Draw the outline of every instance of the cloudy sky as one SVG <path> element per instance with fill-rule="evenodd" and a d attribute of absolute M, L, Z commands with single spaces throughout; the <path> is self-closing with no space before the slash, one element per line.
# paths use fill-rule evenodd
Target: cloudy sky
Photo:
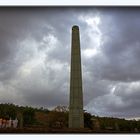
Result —
<path fill-rule="evenodd" d="M 12 103 L 20 105 L 25 105 L 37 107 L 53 108 L 58 105 L 68 105 L 69 101 L 70 62 L 71 40 L 71 29 L 74 24 L 78 25 L 80 29 L 81 47 L 84 99 L 84 109 L 95 115 L 103 116 L 124 117 L 129 118 L 140 117 L 140 15 L 140 8 L 111 8 L 107 7 L 102 8 L 92 7 L 73 7 L 25 8 L 1 8 L 0 9 L 0 103 Z"/>

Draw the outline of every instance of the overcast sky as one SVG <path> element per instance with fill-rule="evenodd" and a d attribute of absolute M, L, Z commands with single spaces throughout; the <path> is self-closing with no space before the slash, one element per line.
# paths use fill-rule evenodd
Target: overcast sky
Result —
<path fill-rule="evenodd" d="M 70 71 L 71 29 L 74 24 L 78 25 L 80 29 L 81 48 L 84 100 L 84 109 L 95 115 L 103 116 L 124 117 L 129 118 L 140 117 L 140 8 L 110 8 L 81 7 L 77 8 L 63 7 L 58 8 L 54 7 L 47 8 L 0 8 L 0 103 L 13 103 L 19 105 L 25 105 L 37 107 L 53 108 L 58 105 L 69 105 L 69 91 Z"/>

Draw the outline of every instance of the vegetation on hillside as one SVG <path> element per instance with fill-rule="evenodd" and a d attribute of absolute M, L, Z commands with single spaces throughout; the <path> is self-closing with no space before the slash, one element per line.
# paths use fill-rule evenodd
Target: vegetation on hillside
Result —
<path fill-rule="evenodd" d="M 26 106 L 26 107 L 16 105 L 7 103 L 8 104 L 0 104 L 0 118 L 7 119 L 13 119 L 17 118 L 19 121 L 19 126 L 20 128 L 20 124 L 23 128 L 40 128 L 59 129 L 67 129 L 68 127 L 68 113 L 69 111 L 67 107 L 65 106 L 58 106 L 53 109 L 54 110 L 44 109 L 43 107 L 39 108 L 35 108 Z M 128 120 L 116 118 L 102 117 L 91 115 L 90 113 L 86 112 L 84 112 L 84 127 L 91 131 L 92 132 L 140 132 L 140 120 Z M 22 122 L 22 126 L 21 124 Z"/>

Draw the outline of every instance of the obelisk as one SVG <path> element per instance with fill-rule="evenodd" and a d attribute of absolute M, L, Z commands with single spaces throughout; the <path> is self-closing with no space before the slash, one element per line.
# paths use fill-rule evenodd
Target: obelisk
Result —
<path fill-rule="evenodd" d="M 82 78 L 81 61 L 80 43 L 79 28 L 79 27 L 75 25 L 72 28 L 72 37 L 71 54 L 71 62 L 70 79 L 70 95 L 69 112 L 69 128 L 84 128 L 84 124 L 83 107 L 83 97 L 82 82 Z"/>

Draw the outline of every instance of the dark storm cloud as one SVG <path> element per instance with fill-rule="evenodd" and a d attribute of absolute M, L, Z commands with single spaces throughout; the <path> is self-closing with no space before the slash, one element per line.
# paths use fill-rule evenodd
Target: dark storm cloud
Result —
<path fill-rule="evenodd" d="M 130 83 L 132 84 L 126 83 L 121 83 L 115 84 L 115 90 L 112 92 L 94 100 L 94 105 L 95 105 L 100 108 L 104 112 L 103 114 L 99 111 L 102 115 L 112 116 L 119 117 L 129 117 L 131 118 L 138 117 L 140 113 L 139 108 L 140 104 L 139 103 L 139 97 L 140 99 L 139 93 L 140 87 L 138 82 L 136 83 Z"/>
<path fill-rule="evenodd" d="M 28 93 L 29 91 L 29 94 L 26 94 L 24 98 L 25 98 L 26 102 L 25 103 L 30 105 L 40 107 L 38 106 L 43 106 L 47 107 L 47 108 L 56 106 L 56 102 L 57 104 L 58 105 L 67 105 L 68 99 L 67 100 L 67 95 L 62 95 L 60 94 L 62 93 L 57 90 L 53 90 L 53 92 L 51 91 L 52 92 L 47 92 L 47 90 L 45 90 L 42 94 L 42 91 L 41 90 L 37 92 L 38 91 L 34 91 L 30 90 L 25 92 Z M 61 98 L 58 98 L 58 96 L 61 96 Z"/>
<path fill-rule="evenodd" d="M 71 39 L 71 27 L 75 24 L 79 25 L 80 29 L 83 71 L 84 97 L 84 104 L 86 109 L 92 113 L 104 116 L 133 117 L 139 117 L 140 115 L 139 109 L 140 73 L 140 30 L 139 26 L 140 20 L 139 16 L 140 12 L 140 8 L 83 8 L 85 7 L 73 8 L 64 7 L 62 8 L 51 7 L 49 8 L 1 8 L 0 11 L 0 74 L 0 92 L 1 102 L 13 102 L 17 104 L 51 107 L 59 105 L 68 105 L 69 93 L 69 82 Z"/>
<path fill-rule="evenodd" d="M 32 28 L 32 24 L 30 23 L 34 22 L 34 18 L 32 16 L 32 21 L 30 18 L 29 13 L 27 14 L 25 10 L 25 12 L 21 12 L 13 8 L 1 8 L 0 11 L 0 20 L 1 18 L 0 27 L 0 72 L 1 70 L 0 79 L 2 80 L 7 79 L 13 76 L 17 73 L 17 70 L 21 62 L 17 61 L 16 58 L 16 54 L 18 51 L 20 47 L 19 44 L 24 38 L 28 37 L 28 35 L 30 32 L 29 28 L 30 29 Z"/>
<path fill-rule="evenodd" d="M 110 91 L 105 90 L 105 93 L 102 92 L 102 95 L 96 97 L 91 101 L 89 106 L 93 106 L 89 110 L 98 114 L 105 116 L 131 117 L 135 117 L 139 116 L 139 101 L 138 103 L 139 97 L 139 85 L 135 89 L 135 81 L 139 83 L 140 77 L 140 64 L 139 60 L 140 52 L 139 38 L 140 34 L 140 29 L 138 25 L 140 22 L 139 13 L 140 13 L 139 9 L 127 8 L 117 9 L 119 8 L 112 8 L 108 10 L 104 9 L 103 8 L 100 12 L 101 23 L 99 25 L 99 29 L 101 30 L 102 36 L 101 54 L 94 57 L 94 60 L 90 60 L 89 65 L 87 65 L 89 71 L 93 70 L 92 77 L 97 77 L 97 80 L 104 80 L 106 84 L 107 84 L 105 89 L 111 85 Z M 113 86 L 117 87 L 116 91 L 112 93 Z M 124 82 L 127 86 L 124 87 Z M 133 86 L 130 85 L 134 82 Z M 117 92 L 118 87 L 119 89 Z"/>
<path fill-rule="evenodd" d="M 66 66 L 63 66 L 63 70 L 57 70 L 57 72 L 49 65 L 44 68 L 46 69 L 37 68 L 34 70 L 32 72 L 27 78 L 22 79 L 22 81 L 18 83 L 17 87 L 16 87 L 19 92 L 23 97 L 23 103 L 26 104 L 36 106 L 38 106 L 53 107 L 57 105 L 67 105 L 68 100 L 67 91 L 68 86 L 66 82 L 65 84 L 65 81 L 68 81 L 67 76 L 64 72 L 65 71 L 68 69 L 64 67 Z M 61 74 L 64 73 L 62 78 Z M 58 82 L 58 80 L 60 81 L 62 82 Z"/>
<path fill-rule="evenodd" d="M 104 67 L 101 68 L 104 69 L 103 73 L 102 73 L 104 78 L 107 78 L 113 80 L 128 81 L 139 80 L 140 78 L 140 64 L 139 60 L 140 52 L 140 29 L 138 25 L 140 21 L 140 20 L 139 16 L 140 12 L 138 9 L 131 9 L 125 8 L 120 10 L 114 9 L 113 12 L 109 14 L 110 13 L 106 12 L 108 19 L 107 23 L 105 19 L 106 16 L 103 14 L 104 18 L 103 16 L 104 23 L 103 21 L 101 25 L 100 24 L 103 35 L 104 37 L 105 35 L 105 40 L 103 40 L 103 47 L 102 45 L 104 55 L 105 55 L 107 61 L 105 63 Z M 109 24 L 113 26 L 111 28 L 107 28 Z"/>

